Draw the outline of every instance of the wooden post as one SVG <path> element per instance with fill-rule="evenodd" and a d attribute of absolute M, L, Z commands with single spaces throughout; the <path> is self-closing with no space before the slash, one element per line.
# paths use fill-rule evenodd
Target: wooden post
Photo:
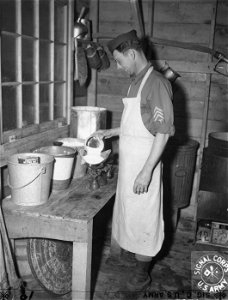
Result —
<path fill-rule="evenodd" d="M 50 81 L 53 83 L 50 83 L 49 88 L 49 118 L 50 120 L 54 120 L 54 43 L 51 43 L 50 48 Z M 54 25 L 55 9 L 54 0 L 50 0 L 49 4 L 50 10 L 50 19 L 49 23 L 50 29 L 50 38 L 53 42 L 54 38 Z"/>
<path fill-rule="evenodd" d="M 154 0 L 150 0 L 148 3 L 148 36 L 152 38 L 153 37 L 153 33 L 154 19 Z"/>
<path fill-rule="evenodd" d="M 39 26 L 40 22 L 39 17 L 39 1 L 35 0 L 33 5 L 34 5 L 34 27 L 35 32 L 34 33 L 37 40 L 34 41 L 34 64 L 35 62 L 34 71 L 35 82 L 39 82 L 40 78 L 39 77 L 39 71 L 40 59 L 39 52 L 40 54 L 40 49 L 39 44 L 40 46 L 39 37 Z M 39 84 L 35 84 L 34 87 L 34 111 L 35 109 L 34 118 L 34 122 L 35 124 L 39 124 L 40 122 L 40 113 L 39 115 L 40 107 L 40 100 L 39 102 L 40 95 L 39 97 L 40 90 L 40 86 Z"/>
<path fill-rule="evenodd" d="M 135 19 L 136 25 L 136 27 L 139 33 L 138 35 L 141 37 L 144 37 L 145 34 L 143 22 L 142 13 L 140 9 L 139 2 L 138 0 L 130 0 L 130 2 L 133 14 Z"/>
<path fill-rule="evenodd" d="M 88 87 L 87 94 L 87 105 L 90 106 L 96 106 L 97 104 L 97 70 L 92 69 L 91 72 L 91 81 Z M 90 11 L 90 17 L 92 21 L 92 35 L 93 37 L 93 32 L 96 34 L 99 30 L 99 0 L 93 0 L 92 2 L 91 0 Z M 95 38 L 94 41 L 95 43 L 97 40 L 97 38 Z"/>
<path fill-rule="evenodd" d="M 201 132 L 200 145 L 198 161 L 198 171 L 196 185 L 196 203 L 194 219 L 196 223 L 197 218 L 197 204 L 199 192 L 199 188 L 201 172 L 201 167 L 203 154 L 203 150 L 206 144 L 207 127 L 208 119 L 209 104 L 210 96 L 211 80 L 212 74 L 206 74 L 207 78 L 206 77 L 206 82 L 205 97 L 203 115 Z M 211 31 L 210 35 L 209 48 L 213 49 L 214 42 L 214 38 L 216 19 L 218 0 L 215 0 L 214 5 L 212 9 L 211 26 Z M 211 54 L 209 54 L 208 57 L 208 61 L 211 62 L 212 60 Z M 196 224 L 195 225 L 195 232 L 197 229 L 197 224 Z"/>
<path fill-rule="evenodd" d="M 70 124 L 70 121 L 71 107 L 73 103 L 73 68 L 72 64 L 73 58 L 73 46 L 74 48 L 73 41 L 73 21 L 74 1 L 70 0 L 68 6 L 67 15 L 68 13 L 68 33 L 67 40 L 68 44 L 67 49 L 67 62 L 68 66 L 67 73 L 67 124 Z"/>
<path fill-rule="evenodd" d="M 3 119 L 2 103 L 2 89 L 1 82 L 2 84 L 1 67 L 0 70 L 0 145 L 3 144 L 3 124 L 2 117 Z M 1 34 L 0 36 L 0 67 L 1 65 Z"/>
<path fill-rule="evenodd" d="M 17 121 L 17 128 L 22 128 L 23 124 L 22 115 L 23 110 L 22 103 L 22 39 L 21 35 L 22 31 L 22 5 L 21 0 L 17 0 L 19 1 L 16 1 L 16 32 L 19 34 L 16 40 L 16 55 L 15 53 L 16 59 L 16 81 L 20 83 L 16 90 L 16 101 Z"/>

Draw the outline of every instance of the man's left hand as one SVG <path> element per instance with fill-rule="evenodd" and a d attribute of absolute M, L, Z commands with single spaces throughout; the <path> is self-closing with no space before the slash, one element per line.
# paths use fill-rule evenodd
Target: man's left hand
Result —
<path fill-rule="evenodd" d="M 151 180 L 151 173 L 149 172 L 141 171 L 136 178 L 135 183 L 134 181 L 133 191 L 134 193 L 139 194 L 147 193 L 148 192 L 148 188 Z"/>

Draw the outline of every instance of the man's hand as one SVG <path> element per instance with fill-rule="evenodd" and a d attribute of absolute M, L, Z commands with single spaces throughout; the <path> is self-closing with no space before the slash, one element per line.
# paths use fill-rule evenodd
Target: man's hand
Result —
<path fill-rule="evenodd" d="M 146 193 L 148 192 L 148 188 L 151 181 L 151 178 L 152 174 L 146 170 L 142 170 L 138 175 L 135 180 L 133 188 L 133 192 L 137 194 L 141 194 Z"/>
<path fill-rule="evenodd" d="M 106 139 L 110 138 L 114 136 L 118 136 L 119 134 L 119 128 L 115 128 L 111 129 L 99 130 L 95 132 L 90 136 L 95 136 L 101 139 L 105 138 Z"/>
<path fill-rule="evenodd" d="M 157 133 L 154 141 L 149 155 L 141 171 L 136 178 L 134 184 L 133 188 L 133 192 L 137 194 L 146 193 L 148 190 L 149 184 L 150 184 L 153 172 L 156 166 L 159 162 L 162 154 L 164 150 L 169 137 L 169 134 L 165 134 Z"/>

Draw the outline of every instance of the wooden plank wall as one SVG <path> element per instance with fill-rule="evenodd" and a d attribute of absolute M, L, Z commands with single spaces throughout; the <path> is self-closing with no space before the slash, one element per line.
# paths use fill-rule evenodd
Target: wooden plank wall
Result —
<path fill-rule="evenodd" d="M 205 95 L 207 88 L 207 78 L 206 73 L 201 72 L 199 67 L 196 72 L 189 71 L 192 63 L 203 63 L 207 64 L 210 60 L 209 54 L 196 51 L 161 45 L 152 45 L 152 59 L 166 61 L 182 76 L 176 82 L 174 89 L 174 98 L 175 122 L 177 134 L 186 135 L 200 141 Z M 172 0 L 154 0 L 154 12 L 153 37 L 163 39 L 191 43 L 206 46 L 210 46 L 211 24 L 211 20 L 215 0 L 206 1 L 186 0 L 182 1 Z M 111 66 L 108 70 L 98 73 L 98 106 L 105 106 L 113 113 L 112 122 L 112 126 L 118 126 L 122 109 L 122 105 L 119 98 L 126 93 L 128 81 L 126 77 L 115 70 L 115 64 L 112 60 Z M 100 10 L 99 34 L 112 33 L 116 35 L 136 27 L 131 12 L 131 8 L 128 0 L 124 0 L 120 1 L 100 0 Z M 213 74 L 211 84 L 208 126 L 207 133 L 213 131 L 228 130 L 228 124 L 226 116 L 228 111 L 227 92 L 227 78 L 217 74 Z M 218 0 L 217 21 L 215 35 L 215 49 L 220 51 L 228 56 L 227 38 L 228 36 L 228 22 L 226 16 L 226 11 L 228 14 L 228 5 L 227 1 Z M 149 13 L 150 3 L 147 1 L 142 1 L 142 6 L 146 32 L 149 33 Z M 172 61 L 177 61 L 188 62 L 185 70 L 184 67 L 176 69 Z M 105 44 L 107 40 L 100 40 L 100 42 Z"/>
<path fill-rule="evenodd" d="M 174 97 L 173 101 L 175 116 L 176 135 L 192 138 L 202 143 L 202 130 L 205 125 L 205 146 L 207 142 L 208 133 L 215 131 L 228 131 L 227 117 L 228 113 L 228 78 L 213 72 L 213 67 L 217 60 L 207 53 L 170 46 L 151 44 L 151 59 L 163 64 L 165 60 L 182 76 L 176 80 L 174 87 Z M 208 47 L 214 44 L 214 49 L 223 53 L 228 57 L 228 2 L 223 0 L 172 0 L 141 0 L 141 4 L 146 34 L 156 38 L 195 44 Z M 129 79 L 122 73 L 116 70 L 116 65 L 111 56 L 109 55 L 111 62 L 110 69 L 97 73 L 97 106 L 105 107 L 111 112 L 110 127 L 119 126 L 123 107 L 121 99 L 126 94 L 129 83 Z M 99 34 L 107 37 L 110 33 L 114 36 L 132 29 L 136 27 L 129 0 L 99 0 Z M 186 213 L 188 217 L 193 217 L 194 213 L 195 200 L 194 198 Z M 216 12 L 216 22 L 213 40 L 213 16 Z M 203 124 L 203 116 L 207 115 L 206 101 L 208 100 L 208 118 Z M 105 46 L 108 40 L 99 38 L 99 42 Z M 198 183 L 194 182 L 195 191 Z"/>

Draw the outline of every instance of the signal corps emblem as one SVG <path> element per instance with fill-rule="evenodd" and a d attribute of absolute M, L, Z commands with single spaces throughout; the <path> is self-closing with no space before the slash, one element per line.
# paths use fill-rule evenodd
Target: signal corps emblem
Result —
<path fill-rule="evenodd" d="M 218 252 L 214 252 L 210 251 L 211 252 L 194 251 L 194 257 L 192 254 L 192 282 L 194 289 L 198 289 L 206 293 L 215 294 L 220 293 L 228 289 L 228 262 L 227 258 L 223 255 L 219 254 Z"/>

